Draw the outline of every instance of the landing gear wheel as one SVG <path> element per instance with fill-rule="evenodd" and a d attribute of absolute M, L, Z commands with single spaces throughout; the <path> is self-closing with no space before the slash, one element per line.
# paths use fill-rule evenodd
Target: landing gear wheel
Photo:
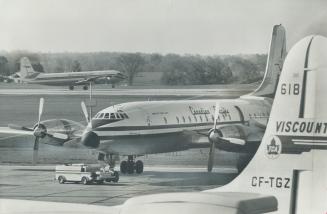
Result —
<path fill-rule="evenodd" d="M 64 184 L 65 182 L 65 178 L 63 176 L 59 176 L 58 179 L 59 184 Z"/>
<path fill-rule="evenodd" d="M 135 165 L 136 173 L 140 174 L 141 173 L 143 172 L 143 162 L 141 160 L 137 160 L 139 161 L 136 161 Z"/>
<path fill-rule="evenodd" d="M 134 162 L 130 161 L 128 161 L 127 164 L 127 173 L 129 174 L 133 174 L 134 172 Z"/>
<path fill-rule="evenodd" d="M 127 161 L 122 161 L 120 165 L 120 172 L 124 174 L 127 173 Z"/>
<path fill-rule="evenodd" d="M 88 90 L 88 86 L 86 85 L 84 85 L 83 88 L 83 90 Z"/>
<path fill-rule="evenodd" d="M 114 173 L 115 178 L 113 179 L 111 180 L 116 183 L 117 182 L 119 181 L 119 174 L 116 170 Z"/>
<path fill-rule="evenodd" d="M 69 88 L 69 90 L 74 90 L 74 86 L 72 85 L 70 85 Z"/>
<path fill-rule="evenodd" d="M 87 185 L 88 183 L 88 179 L 86 177 L 82 177 L 81 181 L 83 185 Z"/>

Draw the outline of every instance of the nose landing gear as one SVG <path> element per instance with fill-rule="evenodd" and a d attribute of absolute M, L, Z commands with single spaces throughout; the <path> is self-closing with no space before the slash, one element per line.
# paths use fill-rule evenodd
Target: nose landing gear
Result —
<path fill-rule="evenodd" d="M 143 162 L 140 160 L 139 160 L 135 162 L 134 157 L 135 156 L 129 155 L 127 161 L 122 161 L 120 165 L 120 172 L 124 174 L 126 173 L 131 174 L 133 174 L 135 171 L 137 174 L 141 174 L 143 171 L 144 165 L 143 167 Z"/>

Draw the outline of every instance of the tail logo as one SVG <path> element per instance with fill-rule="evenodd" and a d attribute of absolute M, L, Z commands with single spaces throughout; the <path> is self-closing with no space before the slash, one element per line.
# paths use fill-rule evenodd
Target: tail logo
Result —
<path fill-rule="evenodd" d="M 270 140 L 268 141 L 269 143 L 270 144 L 266 145 L 266 156 L 270 159 L 274 159 L 278 158 L 280 154 L 282 149 L 282 145 L 280 139 L 276 136 L 272 136 Z"/>

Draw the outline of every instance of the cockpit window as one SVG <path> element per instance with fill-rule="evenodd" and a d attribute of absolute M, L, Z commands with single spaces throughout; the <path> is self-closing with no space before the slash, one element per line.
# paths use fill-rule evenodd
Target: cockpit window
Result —
<path fill-rule="evenodd" d="M 102 112 L 97 113 L 94 117 L 96 119 L 106 119 L 117 121 L 115 120 L 119 120 L 128 119 L 129 118 L 127 114 L 121 110 L 116 111 L 118 112 L 104 112 L 100 113 Z"/>

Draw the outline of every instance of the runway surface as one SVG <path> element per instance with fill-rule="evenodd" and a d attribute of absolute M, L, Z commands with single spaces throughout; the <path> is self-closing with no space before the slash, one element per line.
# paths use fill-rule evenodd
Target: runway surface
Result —
<path fill-rule="evenodd" d="M 141 195 L 168 192 L 185 192 L 200 191 L 217 187 L 227 183 L 236 176 L 234 169 L 228 168 L 219 168 L 211 173 L 207 173 L 205 168 L 183 167 L 185 168 L 171 166 L 161 167 L 146 167 L 144 173 L 140 175 L 121 175 L 118 183 L 107 183 L 100 185 L 92 184 L 94 185 L 70 184 L 60 184 L 54 180 L 54 166 L 0 166 L 0 197 L 10 199 L 20 199 L 46 201 L 90 204 L 103 205 L 108 206 L 121 204 L 129 198 Z"/>
<path fill-rule="evenodd" d="M 220 93 L 224 96 L 236 96 L 240 94 L 244 94 L 250 91 L 250 90 L 242 88 L 243 89 L 235 89 L 227 88 L 225 89 L 221 88 L 219 89 L 97 89 L 92 91 L 93 96 L 94 95 L 121 96 L 202 96 L 217 97 L 221 96 Z M 73 90 L 73 91 L 65 89 L 0 89 L 0 95 L 89 95 L 89 90 Z"/>

